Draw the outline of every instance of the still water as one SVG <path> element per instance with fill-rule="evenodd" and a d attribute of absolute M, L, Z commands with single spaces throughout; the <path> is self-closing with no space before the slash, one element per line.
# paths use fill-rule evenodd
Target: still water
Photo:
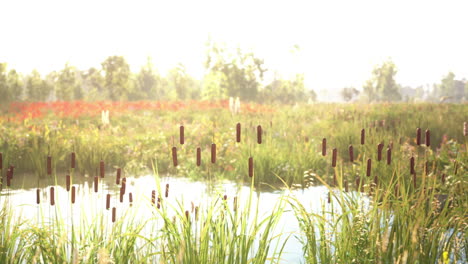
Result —
<path fill-rule="evenodd" d="M 233 204 L 234 197 L 238 197 L 238 205 L 241 209 L 247 202 L 250 192 L 250 186 L 227 181 L 213 183 L 193 180 L 179 177 L 146 175 L 126 178 L 126 191 L 121 202 L 120 197 L 120 185 L 116 185 L 116 175 L 107 175 L 103 178 L 99 178 L 98 191 L 95 193 L 94 177 L 72 176 L 71 186 L 75 186 L 76 194 L 75 204 L 71 205 L 71 194 L 67 191 L 65 175 L 52 179 L 38 179 L 33 175 L 15 175 L 10 188 L 3 188 L 0 203 L 5 202 L 12 207 L 15 215 L 23 220 L 27 219 L 36 222 L 46 222 L 49 218 L 59 216 L 66 224 L 81 218 L 91 221 L 94 216 L 100 212 L 104 212 L 104 218 L 111 227 L 111 211 L 115 206 L 117 218 L 128 212 L 136 214 L 140 221 L 154 216 L 155 209 L 152 205 L 152 191 L 161 191 L 161 197 L 165 194 L 166 184 L 169 184 L 168 198 L 164 198 L 164 202 L 176 207 L 181 204 L 185 210 L 190 210 L 194 206 L 210 205 L 213 200 L 226 196 L 229 204 Z M 276 204 L 286 195 L 290 195 L 300 200 L 309 212 L 320 213 L 326 207 L 331 206 L 327 203 L 328 197 L 328 189 L 323 186 L 315 186 L 304 189 L 292 190 L 281 189 L 265 191 L 254 191 L 252 197 L 254 211 L 258 207 L 259 216 L 266 217 L 274 210 Z M 283 263 L 299 263 L 304 262 L 302 246 L 298 239 L 300 235 L 298 223 L 290 206 L 286 203 L 285 208 L 275 229 L 275 234 L 282 234 L 280 239 L 288 239 L 281 258 Z M 55 206 L 50 206 L 50 188 L 54 186 Z M 106 200 L 107 194 L 111 194 L 110 205 L 111 210 L 106 210 Z M 40 204 L 37 204 L 37 189 L 39 189 Z M 133 203 L 128 200 L 132 193 Z M 349 195 L 360 195 L 350 191 Z"/>

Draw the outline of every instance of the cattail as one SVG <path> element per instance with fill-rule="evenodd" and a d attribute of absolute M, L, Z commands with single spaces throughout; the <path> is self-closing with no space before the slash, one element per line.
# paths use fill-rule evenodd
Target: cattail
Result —
<path fill-rule="evenodd" d="M 377 151 L 377 160 L 380 161 L 381 161 L 382 157 L 382 152 L 384 145 L 385 144 L 382 143 L 378 144 Z"/>
<path fill-rule="evenodd" d="M 110 202 L 111 196 L 112 195 L 108 194 L 106 196 L 106 210 L 109 210 L 110 208 Z"/>
<path fill-rule="evenodd" d="M 323 138 L 322 143 L 322 156 L 326 156 L 326 140 L 327 142 L 326 138 Z"/>
<path fill-rule="evenodd" d="M 0 170 L 4 169 L 3 168 L 3 156 L 1 152 L 0 154 Z"/>
<path fill-rule="evenodd" d="M 70 191 L 71 179 L 70 175 L 66 175 L 66 188 L 67 192 Z"/>
<path fill-rule="evenodd" d="M 430 131 L 428 128 L 425 132 L 425 143 L 428 148 L 430 145 Z"/>
<path fill-rule="evenodd" d="M 182 124 L 180 127 L 180 144 L 183 145 L 185 141 L 184 140 L 184 127 Z"/>
<path fill-rule="evenodd" d="M 360 182 L 361 182 L 360 178 L 361 177 L 357 176 L 355 182 L 356 186 L 356 190 L 359 191 Z"/>
<path fill-rule="evenodd" d="M 389 148 L 391 147 L 387 148 L 387 165 L 390 165 L 392 160 L 391 152 L 391 148 Z"/>
<path fill-rule="evenodd" d="M 72 186 L 71 191 L 71 201 L 73 205 L 75 202 L 76 194 L 76 190 L 75 186 Z"/>
<path fill-rule="evenodd" d="M 160 209 L 161 205 L 161 200 L 159 196 L 157 199 L 157 208 Z"/>
<path fill-rule="evenodd" d="M 125 194 L 126 186 L 126 177 L 122 178 L 121 184 L 122 182 L 121 188 L 122 188 Z"/>
<path fill-rule="evenodd" d="M 223 198 L 226 202 L 227 199 L 227 195 L 225 194 Z"/>
<path fill-rule="evenodd" d="M 367 162 L 367 168 L 366 175 L 368 178 L 371 174 L 371 169 L 372 163 L 371 159 L 368 159 Z"/>
<path fill-rule="evenodd" d="M 156 202 L 156 191 L 154 190 L 152 190 L 151 202 L 154 206 Z"/>
<path fill-rule="evenodd" d="M 216 144 L 214 143 L 212 143 L 211 148 L 211 163 L 216 163 Z"/>
<path fill-rule="evenodd" d="M 133 196 L 131 192 L 129 194 L 129 201 L 131 207 L 133 204 Z"/>
<path fill-rule="evenodd" d="M 11 171 L 9 168 L 7 171 L 7 178 L 6 176 L 7 180 L 7 187 L 10 187 L 11 185 L 11 181 L 12 177 L 11 175 Z"/>
<path fill-rule="evenodd" d="M 97 194 L 98 190 L 98 176 L 95 176 L 94 179 L 94 190 Z"/>
<path fill-rule="evenodd" d="M 261 125 L 258 125 L 257 128 L 257 142 L 258 144 L 262 144 L 262 129 Z"/>
<path fill-rule="evenodd" d="M 197 221 L 198 220 L 198 216 L 199 208 L 197 205 L 195 208 L 195 220 Z"/>
<path fill-rule="evenodd" d="M 186 209 L 185 214 L 187 221 L 189 221 L 189 211 L 187 210 Z"/>
<path fill-rule="evenodd" d="M 47 156 L 47 174 L 50 175 L 52 174 L 52 160 L 51 156 Z"/>
<path fill-rule="evenodd" d="M 36 203 L 39 204 L 40 204 L 40 191 L 39 187 L 36 191 Z"/>
<path fill-rule="evenodd" d="M 349 147 L 349 157 L 351 164 L 354 160 L 354 154 L 353 147 L 351 144 Z"/>
<path fill-rule="evenodd" d="M 166 184 L 165 193 L 165 198 L 168 198 L 169 192 L 169 184 Z"/>
<path fill-rule="evenodd" d="M 73 169 L 75 169 L 76 165 L 76 156 L 75 152 L 72 152 L 71 155 L 71 162 L 70 167 Z"/>
<path fill-rule="evenodd" d="M 419 128 L 417 128 L 416 133 L 416 144 L 419 146 L 421 143 L 421 129 Z"/>
<path fill-rule="evenodd" d="M 199 166 L 201 165 L 201 149 L 199 146 L 196 150 L 196 165 Z"/>
<path fill-rule="evenodd" d="M 241 125 L 242 124 L 238 123 L 236 125 L 236 142 L 239 142 L 237 143 L 241 142 Z"/>
<path fill-rule="evenodd" d="M 249 157 L 248 164 L 248 173 L 249 177 L 253 177 L 254 173 L 253 157 Z"/>
<path fill-rule="evenodd" d="M 328 192 L 328 203 L 331 203 L 331 194 L 332 193 Z"/>
<path fill-rule="evenodd" d="M 415 162 L 414 157 L 411 157 L 410 160 L 410 174 L 415 174 Z"/>
<path fill-rule="evenodd" d="M 361 145 L 364 145 L 365 143 L 365 129 L 362 129 L 361 132 Z"/>
<path fill-rule="evenodd" d="M 112 210 L 112 223 L 114 223 L 116 219 L 116 207 L 113 207 Z"/>
<path fill-rule="evenodd" d="M 454 175 L 457 175 L 458 167 L 458 163 L 456 160 L 454 163 Z"/>
<path fill-rule="evenodd" d="M 173 163 L 174 167 L 177 167 L 178 163 L 177 158 L 177 149 L 176 147 L 172 147 L 172 155 Z"/>
<path fill-rule="evenodd" d="M 235 196 L 233 202 L 233 209 L 235 213 L 237 210 L 237 196 Z"/>
<path fill-rule="evenodd" d="M 121 172 L 121 168 L 118 168 L 116 174 L 116 184 L 120 184 Z"/>
<path fill-rule="evenodd" d="M 375 186 L 378 186 L 378 177 L 376 176 L 374 176 L 374 182 Z"/>
<path fill-rule="evenodd" d="M 444 174 L 446 173 L 442 174 L 441 179 L 442 184 L 445 184 L 446 178 L 446 174 Z"/>
<path fill-rule="evenodd" d="M 337 154 L 337 150 L 335 147 L 332 151 L 332 167 L 336 167 Z"/>
<path fill-rule="evenodd" d="M 119 195 L 119 199 L 120 203 L 123 203 L 123 200 L 125 192 L 125 188 L 123 187 L 121 187 L 120 190 Z"/>
<path fill-rule="evenodd" d="M 466 137 L 468 134 L 468 123 L 466 122 L 464 122 L 463 127 L 463 135 Z"/>
<path fill-rule="evenodd" d="M 344 180 L 343 184 L 345 188 L 345 192 L 348 192 L 348 181 L 346 180 Z"/>
<path fill-rule="evenodd" d="M 105 165 L 103 160 L 101 160 L 100 163 L 100 177 L 103 178 L 104 178 L 105 172 Z"/>
<path fill-rule="evenodd" d="M 51 187 L 50 190 L 50 202 L 51 206 L 54 206 L 55 204 L 55 200 L 54 187 Z"/>

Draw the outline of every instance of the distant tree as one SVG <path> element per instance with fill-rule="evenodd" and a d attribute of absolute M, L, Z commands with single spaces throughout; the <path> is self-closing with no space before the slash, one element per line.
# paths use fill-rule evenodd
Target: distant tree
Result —
<path fill-rule="evenodd" d="M 353 97 L 358 96 L 360 92 L 356 88 L 350 87 L 344 87 L 340 92 L 341 97 L 347 102 L 351 100 Z"/>
<path fill-rule="evenodd" d="M 110 56 L 101 64 L 104 74 L 104 87 L 107 92 L 110 99 L 115 101 L 120 100 L 127 100 L 132 91 L 131 83 L 130 81 L 131 75 L 130 66 L 122 56 Z"/>
<path fill-rule="evenodd" d="M 172 91 L 175 98 L 182 100 L 191 99 L 193 93 L 196 88 L 196 82 L 191 76 L 187 74 L 186 69 L 184 65 L 179 63 L 178 65 L 170 70 L 166 78 L 170 91 Z"/>
<path fill-rule="evenodd" d="M 140 71 L 136 77 L 136 85 L 133 97 L 135 99 L 139 99 L 160 100 L 165 98 L 167 93 L 162 84 L 162 81 L 160 76 L 157 72 L 152 63 L 151 58 L 147 58 L 147 64 L 140 69 Z"/>
<path fill-rule="evenodd" d="M 76 68 L 66 64 L 64 68 L 58 74 L 55 82 L 56 96 L 58 100 L 67 101 L 74 100 L 78 100 L 83 98 L 83 93 L 80 85 L 76 76 L 77 72 Z"/>
<path fill-rule="evenodd" d="M 466 84 L 464 80 L 456 80 L 454 72 L 450 72 L 444 77 L 443 77 L 440 84 L 435 84 L 433 87 L 433 97 L 439 98 L 439 101 L 443 102 L 446 101 L 459 101 L 466 96 L 465 88 Z"/>
<path fill-rule="evenodd" d="M 260 98 L 261 98 L 263 102 L 278 102 L 292 104 L 290 103 L 303 102 L 309 98 L 314 97 L 313 100 L 315 100 L 316 96 L 310 92 L 314 90 L 309 91 L 308 95 L 305 90 L 304 78 L 304 74 L 297 74 L 293 80 L 288 80 L 280 79 L 276 74 L 274 80 L 270 84 L 266 85 L 264 89 L 262 89 Z"/>
<path fill-rule="evenodd" d="M 37 70 L 33 70 L 31 74 L 27 77 L 27 82 L 26 86 L 27 92 L 27 99 L 31 101 L 46 101 L 48 98 L 53 89 L 53 87 L 47 80 L 43 79 Z"/>
<path fill-rule="evenodd" d="M 364 94 L 368 97 L 369 101 L 396 101 L 401 100 L 400 87 L 395 81 L 394 77 L 397 73 L 395 64 L 390 60 L 388 60 L 381 65 L 374 68 L 371 79 L 367 81 L 363 88 Z"/>
<path fill-rule="evenodd" d="M 10 99 L 10 92 L 7 81 L 7 64 L 5 63 L 0 63 L 0 102 L 3 103 L 8 102 Z"/>
<path fill-rule="evenodd" d="M 225 45 L 218 44 L 208 40 L 207 47 L 207 57 L 205 63 L 205 68 L 209 71 L 223 74 L 227 84 L 228 96 L 235 97 L 239 97 L 243 100 L 256 100 L 258 92 L 259 92 L 264 73 L 267 71 L 264 67 L 264 60 L 257 57 L 251 52 L 247 53 L 242 52 L 239 47 L 235 52 L 229 52 Z"/>
<path fill-rule="evenodd" d="M 84 99 L 91 101 L 98 100 L 103 100 L 108 98 L 107 93 L 104 88 L 104 78 L 100 70 L 92 67 L 85 71 L 81 71 L 79 75 L 81 78 L 80 85 L 83 92 Z"/>
<path fill-rule="evenodd" d="M 225 99 L 228 97 L 228 93 L 227 80 L 225 75 L 221 72 L 210 72 L 206 74 L 203 80 L 202 93 L 202 97 L 204 100 Z"/>

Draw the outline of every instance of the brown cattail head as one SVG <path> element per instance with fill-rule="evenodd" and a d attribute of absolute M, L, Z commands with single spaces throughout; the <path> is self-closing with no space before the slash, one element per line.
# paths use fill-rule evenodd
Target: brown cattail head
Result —
<path fill-rule="evenodd" d="M 390 165 L 392 160 L 391 152 L 391 148 L 389 148 L 391 147 L 387 148 L 387 165 Z"/>
<path fill-rule="evenodd" d="M 36 191 L 36 203 L 39 204 L 40 204 L 40 191 L 39 187 Z"/>
<path fill-rule="evenodd" d="M 157 208 L 160 209 L 161 205 L 161 200 L 159 196 L 157 199 Z"/>
<path fill-rule="evenodd" d="M 337 155 L 337 150 L 335 147 L 332 151 L 332 167 L 336 167 Z"/>
<path fill-rule="evenodd" d="M 254 173 L 253 157 L 249 157 L 248 162 L 248 173 L 249 177 L 253 177 Z"/>
<path fill-rule="evenodd" d="M 125 188 L 123 187 L 121 187 L 120 190 L 119 195 L 119 199 L 120 203 L 123 203 L 123 200 L 125 192 Z"/>
<path fill-rule="evenodd" d="M 201 148 L 199 147 L 197 147 L 196 152 L 196 165 L 199 166 L 201 165 Z"/>
<path fill-rule="evenodd" d="M 365 129 L 362 129 L 361 132 L 361 145 L 364 145 L 365 143 Z"/>
<path fill-rule="evenodd" d="M 100 177 L 103 178 L 104 178 L 105 172 L 105 165 L 103 160 L 101 160 L 100 163 Z"/>
<path fill-rule="evenodd" d="M 322 143 L 322 156 L 326 156 L 326 145 L 327 141 L 326 138 L 323 138 Z"/>
<path fill-rule="evenodd" d="M 415 161 L 414 157 L 411 157 L 410 160 L 410 174 L 415 174 Z"/>
<path fill-rule="evenodd" d="M 116 207 L 113 207 L 112 210 L 112 222 L 113 224 L 116 220 Z"/>
<path fill-rule="evenodd" d="M 73 170 L 76 166 L 76 156 L 75 152 L 72 152 L 71 155 L 71 162 L 70 166 Z"/>
<path fill-rule="evenodd" d="M 211 145 L 211 163 L 216 163 L 216 145 L 217 144 L 213 143 Z"/>
<path fill-rule="evenodd" d="M 121 172 L 121 168 L 118 168 L 116 174 L 116 184 L 120 184 Z"/>
<path fill-rule="evenodd" d="M 416 144 L 419 145 L 421 144 L 421 130 L 422 129 L 418 128 L 416 130 Z"/>
<path fill-rule="evenodd" d="M 261 125 L 258 125 L 257 128 L 257 143 L 260 144 L 262 143 L 262 129 Z"/>
<path fill-rule="evenodd" d="M 187 209 L 185 212 L 186 220 L 189 221 L 189 212 Z"/>
<path fill-rule="evenodd" d="M 52 160 L 51 156 L 47 156 L 47 174 L 50 175 L 52 174 Z"/>
<path fill-rule="evenodd" d="M 121 184 L 122 182 L 121 189 L 123 189 L 123 193 L 125 194 L 126 186 L 126 177 L 125 177 L 121 179 L 123 180 L 122 181 Z"/>
<path fill-rule="evenodd" d="M 54 206 L 55 204 L 55 198 L 54 187 L 51 187 L 50 190 L 50 202 L 51 206 Z"/>
<path fill-rule="evenodd" d="M 428 148 L 430 145 L 430 131 L 428 128 L 425 132 L 425 144 Z"/>
<path fill-rule="evenodd" d="M 351 164 L 354 160 L 354 154 L 353 147 L 351 144 L 349 147 L 349 157 Z"/>
<path fill-rule="evenodd" d="M 66 188 L 67 192 L 70 191 L 71 182 L 71 178 L 70 175 L 66 175 Z"/>
<path fill-rule="evenodd" d="M 446 178 L 446 174 L 444 174 L 446 173 L 442 174 L 441 179 L 442 184 L 445 184 Z"/>
<path fill-rule="evenodd" d="M 151 202 L 154 206 L 156 202 L 156 191 L 154 190 L 152 190 Z"/>
<path fill-rule="evenodd" d="M 227 196 L 226 193 L 223 197 L 223 200 L 226 201 L 227 200 Z"/>
<path fill-rule="evenodd" d="M 176 147 L 172 147 L 172 155 L 173 163 L 174 167 L 177 167 L 178 163 L 177 158 L 177 149 Z"/>
<path fill-rule="evenodd" d="M 71 189 L 71 200 L 72 204 L 74 204 L 76 199 L 76 190 L 75 186 L 72 186 Z"/>
<path fill-rule="evenodd" d="M 165 198 L 168 198 L 169 192 L 169 184 L 166 184 L 165 193 Z"/>
<path fill-rule="evenodd" d="M 99 180 L 98 176 L 95 176 L 94 179 L 94 190 L 97 194 L 98 190 L 98 185 L 99 181 L 98 178 Z"/>
<path fill-rule="evenodd" d="M 180 144 L 183 145 L 185 141 L 184 138 L 185 140 L 184 133 L 184 127 L 182 124 L 180 127 Z"/>
<path fill-rule="evenodd" d="M 457 175 L 458 167 L 458 162 L 456 161 L 454 161 L 454 175 Z"/>
<path fill-rule="evenodd" d="M 110 208 L 110 204 L 111 196 L 112 195 L 108 194 L 106 196 L 106 210 L 109 210 Z"/>
<path fill-rule="evenodd" d="M 198 216 L 199 208 L 197 205 L 195 208 L 195 220 L 197 221 L 198 220 Z"/>
<path fill-rule="evenodd" d="M 129 201 L 131 207 L 133 204 L 133 196 L 131 191 L 129 194 Z"/>
<path fill-rule="evenodd" d="M 332 193 L 328 192 L 328 203 L 331 203 L 331 194 Z"/>
<path fill-rule="evenodd" d="M 235 213 L 237 210 L 237 196 L 235 196 L 233 202 L 233 209 Z"/>
<path fill-rule="evenodd" d="M 9 169 L 8 168 L 6 177 L 7 179 L 7 187 L 10 187 L 11 185 L 11 181 L 12 177 L 11 174 L 11 170 Z"/>
<path fill-rule="evenodd" d="M 382 143 L 378 144 L 377 149 L 377 160 L 380 161 L 381 161 L 382 157 L 382 152 L 384 145 L 385 144 Z"/>
<path fill-rule="evenodd" d="M 366 175 L 368 178 L 371 174 L 371 169 L 372 163 L 371 159 L 368 159 L 367 162 L 367 166 Z"/>
<path fill-rule="evenodd" d="M 241 142 L 241 125 L 242 124 L 238 123 L 236 125 L 236 142 L 239 142 L 237 143 Z"/>

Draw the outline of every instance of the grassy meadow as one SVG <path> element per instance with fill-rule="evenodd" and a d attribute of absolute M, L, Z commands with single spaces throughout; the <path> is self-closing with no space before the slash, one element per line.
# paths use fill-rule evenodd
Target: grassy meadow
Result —
<path fill-rule="evenodd" d="M 243 104 L 241 113 L 232 113 L 226 101 L 217 102 L 129 103 L 84 102 L 28 103 L 13 104 L 2 112 L 0 119 L 1 187 L 0 206 L 0 263 L 286 263 L 283 250 L 290 239 L 300 240 L 303 263 L 466 263 L 468 254 L 468 104 L 319 104 L 290 106 Z M 176 197 L 168 197 L 168 192 L 177 186 L 166 186 L 160 179 L 165 175 L 188 178 L 215 186 L 226 179 L 250 190 L 232 197 L 215 196 L 201 204 L 186 206 Z M 24 190 L 37 191 L 37 197 L 31 197 L 29 210 L 36 216 L 32 219 L 13 213 L 18 209 L 11 205 L 15 193 Z M 157 183 L 152 194 L 131 193 L 126 185 L 131 178 L 151 173 Z M 74 191 L 82 186 L 79 179 L 89 179 L 93 189 L 87 194 L 103 202 L 100 206 L 81 203 L 79 207 L 73 205 L 76 199 L 84 199 Z M 254 198 L 259 191 L 282 193 L 268 214 L 259 214 L 263 200 Z M 325 186 L 327 191 L 323 199 L 312 200 L 294 195 L 293 190 L 307 189 L 315 186 Z M 288 211 L 293 213 L 299 229 L 294 233 L 281 233 L 281 216 Z M 134 206 L 107 206 L 104 184 L 114 191 L 107 193 L 129 202 L 136 202 Z M 141 210 L 146 210 L 151 217 L 139 218 Z M 31 179 L 15 183 L 16 175 Z M 311 210 L 310 204 L 320 205 L 321 210 Z M 83 212 L 74 218 L 73 210 Z M 65 219 L 59 211 L 69 212 Z"/>

